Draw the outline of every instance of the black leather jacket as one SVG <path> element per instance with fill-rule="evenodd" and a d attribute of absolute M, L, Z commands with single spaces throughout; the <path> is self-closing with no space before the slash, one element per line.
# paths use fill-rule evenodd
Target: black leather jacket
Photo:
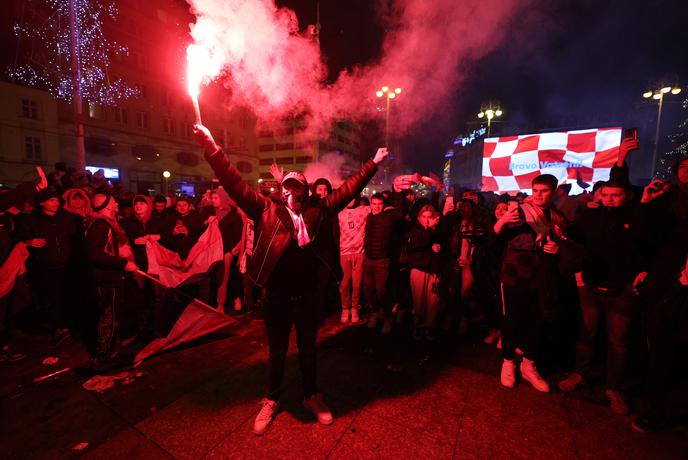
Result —
<path fill-rule="evenodd" d="M 247 260 L 247 274 L 258 287 L 265 287 L 274 268 L 293 240 L 294 228 L 293 222 L 285 204 L 280 201 L 274 201 L 253 191 L 240 175 L 237 169 L 231 165 L 221 149 L 210 155 L 206 154 L 206 158 L 216 175 L 228 194 L 255 224 L 255 231 L 253 253 Z M 321 263 L 327 265 L 324 255 L 327 251 L 327 242 L 332 240 L 322 236 L 321 232 L 332 232 L 331 227 L 325 224 L 329 217 L 334 218 L 355 196 L 359 195 L 365 186 L 377 171 L 377 165 L 370 159 L 358 173 L 350 177 L 337 189 L 323 199 L 310 199 L 305 202 L 301 212 L 311 241 L 312 248 Z M 333 272 L 335 267 L 329 267 Z"/>

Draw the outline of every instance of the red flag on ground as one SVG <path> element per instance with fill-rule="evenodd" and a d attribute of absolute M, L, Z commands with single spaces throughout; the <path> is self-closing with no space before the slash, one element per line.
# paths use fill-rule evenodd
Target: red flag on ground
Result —
<path fill-rule="evenodd" d="M 17 277 L 25 273 L 26 271 L 25 263 L 29 256 L 29 252 L 25 243 L 19 241 L 15 246 L 6 260 L 0 269 L 0 298 L 2 298 L 10 293 L 14 287 Z"/>
<path fill-rule="evenodd" d="M 135 358 L 135 362 L 141 361 L 161 351 L 189 342 L 233 324 L 238 321 L 219 312 L 205 303 L 181 293 L 175 289 L 169 289 L 163 299 L 165 310 L 165 317 L 162 321 L 170 326 L 166 336 L 153 340 L 140 351 Z"/>
<path fill-rule="evenodd" d="M 167 288 L 162 298 L 163 311 L 157 327 L 166 336 L 153 340 L 136 355 L 135 362 L 141 361 L 159 352 L 196 339 L 235 323 L 234 319 L 223 314 L 201 301 L 179 291 L 173 288 L 185 283 L 191 283 L 207 275 L 216 263 L 222 261 L 224 255 L 221 235 L 217 221 L 213 221 L 192 248 L 186 260 L 182 261 L 178 254 L 163 247 L 158 243 L 149 241 L 146 245 L 148 261 L 148 274 L 140 271 L 138 273 Z"/>

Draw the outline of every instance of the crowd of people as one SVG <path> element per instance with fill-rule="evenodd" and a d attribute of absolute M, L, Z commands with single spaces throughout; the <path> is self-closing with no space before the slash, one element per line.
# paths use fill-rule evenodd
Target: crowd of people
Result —
<path fill-rule="evenodd" d="M 9 331 L 23 304 L 30 303 L 57 344 L 71 334 L 87 344 L 97 363 L 117 353 L 126 341 L 127 318 L 136 318 L 135 336 L 153 338 L 161 298 L 154 285 L 139 274 L 147 270 L 146 243 L 156 241 L 185 259 L 209 224 L 216 220 L 222 233 L 224 259 L 201 281 L 181 289 L 220 310 L 237 313 L 257 308 L 265 324 L 269 345 L 267 394 L 253 426 L 256 434 L 264 434 L 277 414 L 291 327 L 295 324 L 305 403 L 323 425 L 334 421 L 317 386 L 316 343 L 323 313 L 335 306 L 341 324 L 360 324 L 384 340 L 406 340 L 420 347 L 438 348 L 449 336 L 475 336 L 502 349 L 501 385 L 512 389 L 522 380 L 541 392 L 550 392 L 552 384 L 565 393 L 603 380 L 611 410 L 624 416 L 633 412 L 626 394 L 642 377 L 648 404 L 631 423 L 638 432 L 656 431 L 668 426 L 667 396 L 688 340 L 688 156 L 674 164 L 672 181 L 654 180 L 644 188 L 631 185 L 626 158 L 637 146 L 637 140 L 623 139 L 608 181 L 596 182 L 591 192 L 571 197 L 553 175 L 543 174 L 532 180 L 532 194 L 501 195 L 451 187 L 447 189 L 435 178 L 414 174 L 395 177 L 392 189 L 364 197 L 360 194 L 388 153 L 383 148 L 355 174 L 334 190 L 327 177 L 309 183 L 301 173 L 271 169 L 281 188 L 269 197 L 250 189 L 203 126 L 193 128 L 221 185 L 198 198 L 132 195 L 97 174 L 90 176 L 58 166 L 47 178 L 0 192 L 0 265 L 10 263 L 13 248 L 20 242 L 28 246 L 28 287 L 19 282 L 0 299 L 0 328 L 3 361 L 18 361 L 26 356 L 12 348 Z M 423 184 L 426 194 L 414 193 L 414 184 Z"/>

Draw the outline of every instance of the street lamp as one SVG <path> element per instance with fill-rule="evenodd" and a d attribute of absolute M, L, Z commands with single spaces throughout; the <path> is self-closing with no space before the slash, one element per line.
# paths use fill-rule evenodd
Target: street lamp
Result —
<path fill-rule="evenodd" d="M 383 86 L 375 93 L 378 98 L 386 97 L 385 125 L 385 147 L 389 148 L 389 127 L 390 101 L 402 93 L 402 89 L 398 87 L 391 90 L 390 86 Z"/>
<path fill-rule="evenodd" d="M 491 120 L 496 117 L 500 117 L 503 113 L 503 112 L 499 104 L 494 105 L 491 101 L 487 105 L 483 104 L 480 111 L 477 115 L 480 119 L 487 118 L 487 136 L 491 135 L 490 134 L 491 124 Z"/>
<path fill-rule="evenodd" d="M 162 175 L 164 179 L 165 187 L 165 195 L 169 194 L 168 193 L 168 188 L 169 178 L 171 177 L 171 173 L 169 171 L 165 170 L 166 171 L 163 171 Z"/>
<path fill-rule="evenodd" d="M 652 159 L 651 172 L 651 176 L 654 178 L 656 171 L 656 164 L 658 148 L 660 127 L 664 96 L 669 94 L 676 95 L 681 92 L 681 88 L 678 86 L 664 86 L 654 90 L 648 90 L 643 93 L 643 97 L 647 99 L 651 98 L 658 101 L 658 113 L 657 117 L 655 139 Z"/>

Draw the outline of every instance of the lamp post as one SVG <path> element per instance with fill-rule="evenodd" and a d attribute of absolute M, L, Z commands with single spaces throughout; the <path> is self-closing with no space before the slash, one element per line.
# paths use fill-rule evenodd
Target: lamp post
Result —
<path fill-rule="evenodd" d="M 171 173 L 169 171 L 165 170 L 162 174 L 164 181 L 165 187 L 164 194 L 167 195 L 169 190 L 169 178 L 171 177 Z"/>
<path fill-rule="evenodd" d="M 658 110 L 654 145 L 651 169 L 651 177 L 654 178 L 656 171 L 656 165 L 660 128 L 662 109 L 664 96 L 670 94 L 676 95 L 681 92 L 681 88 L 677 86 L 672 87 L 670 86 L 664 86 L 655 90 L 649 90 L 643 93 L 643 97 L 647 99 L 651 98 L 658 101 Z"/>
<path fill-rule="evenodd" d="M 389 86 L 382 86 L 380 90 L 376 91 L 376 96 L 379 98 L 386 97 L 385 124 L 385 147 L 389 148 L 389 130 L 390 108 L 390 104 L 391 100 L 395 98 L 402 93 L 402 89 L 398 87 L 392 90 Z"/>
<path fill-rule="evenodd" d="M 494 105 L 490 101 L 487 105 L 483 105 L 480 111 L 477 115 L 479 119 L 487 118 L 487 137 L 489 137 L 491 129 L 491 120 L 495 117 L 500 117 L 503 112 L 499 104 Z"/>

